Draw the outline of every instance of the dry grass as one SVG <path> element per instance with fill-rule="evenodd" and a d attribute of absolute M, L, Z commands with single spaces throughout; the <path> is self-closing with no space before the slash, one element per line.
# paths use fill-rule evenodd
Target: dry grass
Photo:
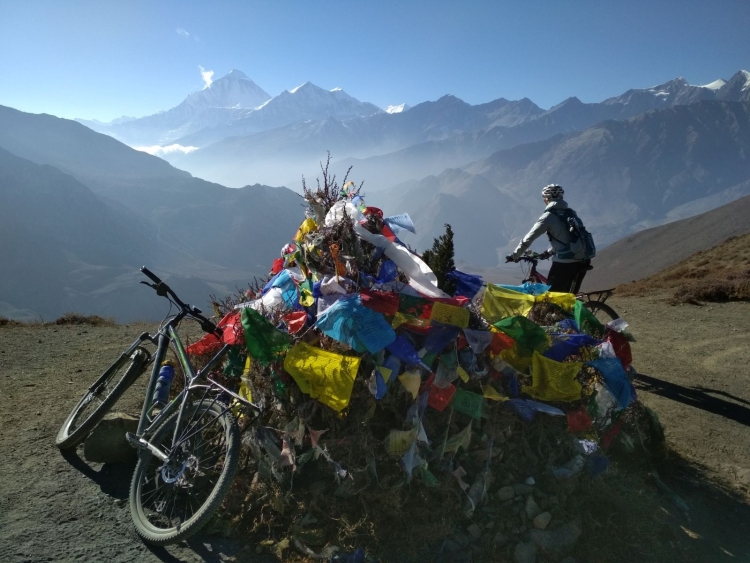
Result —
<path fill-rule="evenodd" d="M 106 318 L 96 315 L 83 315 L 69 311 L 54 321 L 53 324 L 60 325 L 79 325 L 102 326 L 112 326 L 117 323 L 111 318 Z"/>
<path fill-rule="evenodd" d="M 696 253 L 680 263 L 673 265 L 650 277 L 617 287 L 617 294 L 622 295 L 646 295 L 665 291 L 671 293 L 670 304 L 685 303 L 700 304 L 707 301 L 718 302 L 746 300 L 750 299 L 750 233 L 736 237 L 732 237 L 716 247 Z"/>
<path fill-rule="evenodd" d="M 31 323 L 29 323 L 13 319 L 9 319 L 5 317 L 0 317 L 0 327 L 13 327 L 26 326 Z"/>

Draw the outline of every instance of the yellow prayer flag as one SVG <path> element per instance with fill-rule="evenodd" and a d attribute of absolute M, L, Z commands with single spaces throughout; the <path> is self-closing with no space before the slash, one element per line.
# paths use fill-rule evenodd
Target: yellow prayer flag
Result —
<path fill-rule="evenodd" d="M 567 402 L 580 400 L 582 388 L 580 383 L 576 379 L 583 365 L 579 362 L 565 363 L 552 360 L 543 356 L 535 351 L 532 358 L 532 385 L 521 388 L 523 392 L 537 399 L 544 401 L 560 401 Z"/>
<path fill-rule="evenodd" d="M 497 321 L 508 317 L 517 316 L 525 316 L 529 311 L 535 302 L 534 296 L 503 288 L 489 283 L 484 296 L 481 314 L 491 324 Z"/>
<path fill-rule="evenodd" d="M 299 227 L 297 232 L 294 238 L 295 242 L 300 243 L 303 239 L 306 234 L 311 231 L 317 230 L 318 226 L 313 218 L 306 218 Z"/>
<path fill-rule="evenodd" d="M 383 378 L 383 379 L 386 384 L 390 380 L 392 372 L 392 370 L 383 366 L 377 366 L 377 369 L 380 373 Z"/>
<path fill-rule="evenodd" d="M 430 326 L 430 319 L 426 319 L 406 314 L 400 312 L 396 312 L 393 317 L 391 325 L 394 330 L 403 324 L 406 324 L 419 327 L 426 327 Z"/>
<path fill-rule="evenodd" d="M 421 378 L 419 374 L 413 371 L 407 371 L 397 377 L 407 391 L 411 393 L 413 398 L 416 399 L 418 394 L 419 388 L 421 384 Z"/>
<path fill-rule="evenodd" d="M 389 454 L 396 456 L 400 456 L 406 453 L 416 438 L 418 431 L 416 427 L 410 430 L 391 430 L 386 439 L 386 448 Z"/>
<path fill-rule="evenodd" d="M 358 371 L 361 357 L 344 356 L 299 342 L 288 351 L 284 361 L 284 368 L 295 380 L 303 393 L 308 394 L 336 411 L 342 411 L 349 403 L 354 382 Z"/>
<path fill-rule="evenodd" d="M 456 369 L 458 375 L 465 384 L 469 381 L 469 375 L 459 364 Z"/>
<path fill-rule="evenodd" d="M 548 302 L 558 306 L 567 311 L 571 311 L 575 308 L 576 296 L 570 293 L 556 292 L 547 292 L 543 294 L 535 297 L 535 302 Z"/>
<path fill-rule="evenodd" d="M 484 398 L 495 401 L 505 401 L 509 398 L 502 395 L 490 385 L 483 386 L 483 394 Z"/>
<path fill-rule="evenodd" d="M 432 307 L 431 314 L 431 320 L 445 324 L 457 326 L 461 328 L 465 328 L 469 326 L 470 313 L 468 309 L 439 302 L 435 302 Z"/>

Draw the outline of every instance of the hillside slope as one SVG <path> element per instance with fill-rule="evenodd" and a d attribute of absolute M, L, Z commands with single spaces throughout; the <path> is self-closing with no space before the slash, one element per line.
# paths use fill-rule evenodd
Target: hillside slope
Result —
<path fill-rule="evenodd" d="M 587 276 L 584 283 L 584 289 L 597 289 L 629 282 L 650 276 L 684 260 L 695 253 L 715 247 L 730 237 L 737 236 L 750 232 L 750 195 L 733 202 L 699 215 L 636 233 L 618 241 L 599 252 L 593 263 L 595 267 Z"/>

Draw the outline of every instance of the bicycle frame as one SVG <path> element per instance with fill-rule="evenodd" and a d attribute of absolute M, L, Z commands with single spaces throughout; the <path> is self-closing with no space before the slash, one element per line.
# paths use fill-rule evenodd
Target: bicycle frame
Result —
<path fill-rule="evenodd" d="M 218 393 L 227 393 L 242 404 L 249 406 L 260 412 L 262 407 L 246 400 L 207 376 L 219 363 L 230 349 L 230 345 L 225 344 L 209 362 L 197 373 L 190 362 L 177 332 L 176 327 L 186 314 L 180 313 L 161 328 L 155 337 L 144 332 L 125 353 L 129 355 L 141 343 L 146 340 L 157 343 L 157 350 L 153 357 L 153 365 L 136 433 L 127 437 L 135 447 L 146 448 L 164 462 L 170 457 L 148 441 L 160 424 L 179 409 L 178 418 L 172 442 L 174 451 L 178 437 L 178 433 L 190 392 L 199 389 L 205 389 L 201 402 L 205 399 L 209 392 L 216 391 L 212 404 L 218 399 Z M 183 390 L 152 419 L 149 415 L 161 366 L 171 343 L 174 344 L 179 362 L 186 376 L 186 384 Z M 199 378 L 205 376 L 209 384 L 198 383 Z M 227 405 L 222 415 L 230 409 Z"/>

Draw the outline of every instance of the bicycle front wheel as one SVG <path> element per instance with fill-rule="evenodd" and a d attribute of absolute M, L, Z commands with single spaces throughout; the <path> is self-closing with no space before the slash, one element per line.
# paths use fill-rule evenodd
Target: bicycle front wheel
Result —
<path fill-rule="evenodd" d="M 619 314 L 607 304 L 599 301 L 590 301 L 584 302 L 584 306 L 591 311 L 601 324 L 605 325 L 609 322 L 620 318 Z"/>
<path fill-rule="evenodd" d="M 240 433 L 235 419 L 223 403 L 204 400 L 195 402 L 183 411 L 180 427 L 174 440 L 179 411 L 168 418 L 157 429 L 149 442 L 167 454 L 167 461 L 162 461 L 149 450 L 142 450 L 130 487 L 130 501 L 131 515 L 138 534 L 148 543 L 162 546 L 178 542 L 191 536 L 200 530 L 217 510 L 227 493 L 237 468 L 239 456 Z"/>
<path fill-rule="evenodd" d="M 130 356 L 123 356 L 101 375 L 89 389 L 68 416 L 61 427 L 55 441 L 56 446 L 62 450 L 71 449 L 81 443 L 112 408 L 122 395 L 143 372 L 150 359 L 150 355 L 146 349 L 138 347 Z"/>

